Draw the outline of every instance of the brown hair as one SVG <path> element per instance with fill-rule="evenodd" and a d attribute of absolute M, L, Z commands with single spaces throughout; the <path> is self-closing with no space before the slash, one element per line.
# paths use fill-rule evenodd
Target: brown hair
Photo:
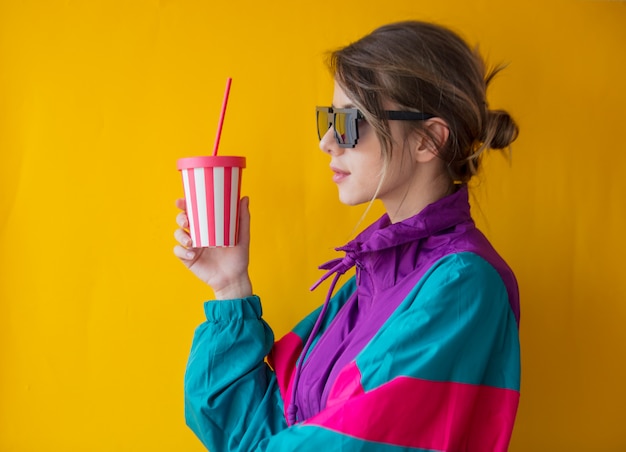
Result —
<path fill-rule="evenodd" d="M 445 161 L 452 181 L 466 184 L 479 169 L 481 153 L 486 149 L 506 149 L 518 136 L 518 127 L 508 113 L 502 110 L 489 110 L 486 101 L 486 90 L 489 83 L 503 67 L 497 67 L 487 73 L 482 58 L 466 44 L 464 40 L 451 30 L 435 24 L 415 21 L 407 21 L 382 26 L 359 40 L 332 53 L 328 65 L 335 78 L 347 95 L 363 113 L 366 119 L 373 127 L 380 141 L 384 158 L 388 161 L 391 151 L 391 134 L 388 122 L 384 118 L 383 100 L 387 99 L 397 104 L 401 110 L 418 111 L 432 114 L 444 120 L 449 127 L 449 138 L 438 150 L 438 157 Z M 422 121 L 413 121 L 411 127 L 426 132 Z"/>

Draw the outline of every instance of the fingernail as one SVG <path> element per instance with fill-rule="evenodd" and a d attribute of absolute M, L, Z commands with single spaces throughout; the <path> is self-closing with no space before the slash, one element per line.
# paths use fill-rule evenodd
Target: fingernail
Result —
<path fill-rule="evenodd" d="M 186 257 L 189 259 L 192 259 L 193 258 L 195 254 L 192 252 L 190 251 L 186 253 Z"/>

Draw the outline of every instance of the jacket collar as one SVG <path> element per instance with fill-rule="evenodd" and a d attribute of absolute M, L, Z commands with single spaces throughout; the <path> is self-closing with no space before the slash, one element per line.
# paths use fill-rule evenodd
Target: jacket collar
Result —
<path fill-rule="evenodd" d="M 427 237 L 465 222 L 472 221 L 470 211 L 467 186 L 462 186 L 458 191 L 431 204 L 414 216 L 397 223 L 391 223 L 387 213 L 367 228 L 354 239 L 345 245 L 335 249 L 339 251 L 343 251 L 353 259 L 357 259 L 361 254 L 379 251 L 395 247 Z"/>

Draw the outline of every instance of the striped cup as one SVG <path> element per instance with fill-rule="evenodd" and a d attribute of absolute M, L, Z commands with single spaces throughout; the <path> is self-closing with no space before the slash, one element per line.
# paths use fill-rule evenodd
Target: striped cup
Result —
<path fill-rule="evenodd" d="M 190 234 L 193 247 L 230 247 L 236 245 L 238 233 L 239 205 L 242 171 L 246 163 L 245 157 L 221 156 L 205 156 L 201 157 L 182 158 L 177 161 L 177 167 L 182 176 Z"/>

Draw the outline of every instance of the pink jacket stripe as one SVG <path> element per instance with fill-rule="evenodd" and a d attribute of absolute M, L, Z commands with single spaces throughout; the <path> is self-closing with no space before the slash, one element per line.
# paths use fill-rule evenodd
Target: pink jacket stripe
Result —
<path fill-rule="evenodd" d="M 506 451 L 510 440 L 510 433 L 512 429 L 520 394 L 514 390 L 462 383 L 431 381 L 408 377 L 399 377 L 366 393 L 360 382 L 360 372 L 354 362 L 344 369 L 331 390 L 326 409 L 304 423 L 310 425 L 315 425 L 365 440 L 400 446 L 445 451 Z"/>
<path fill-rule="evenodd" d="M 287 416 L 287 409 L 292 391 L 293 380 L 295 373 L 296 362 L 303 349 L 303 343 L 301 338 L 292 331 L 275 343 L 268 357 L 268 362 L 275 372 L 280 392 L 284 405 L 285 416 Z"/>

